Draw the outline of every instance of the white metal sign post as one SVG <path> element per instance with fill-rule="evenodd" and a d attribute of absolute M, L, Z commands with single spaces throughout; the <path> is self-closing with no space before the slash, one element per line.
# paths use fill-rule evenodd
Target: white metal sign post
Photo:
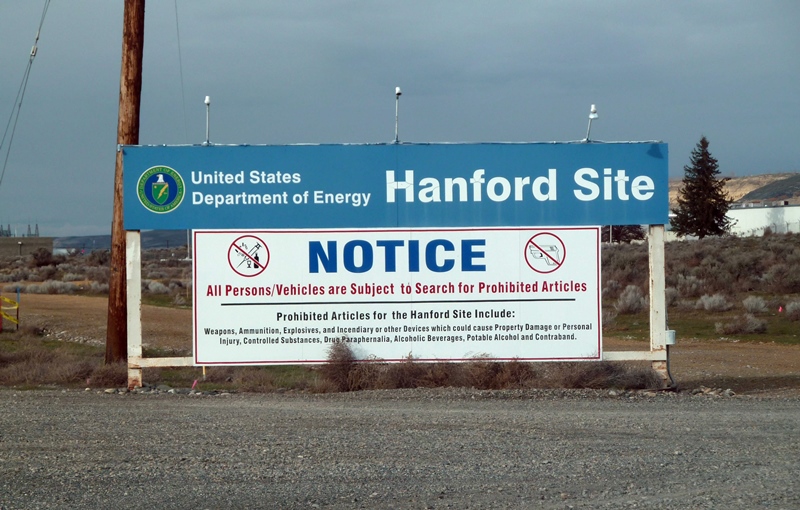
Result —
<path fill-rule="evenodd" d="M 204 365 L 324 363 L 330 344 L 347 340 L 360 360 L 402 361 L 410 356 L 421 361 L 460 361 L 478 358 L 501 360 L 599 360 L 601 356 L 599 228 L 595 227 L 565 228 L 434 229 L 227 231 L 194 231 L 194 363 Z"/>

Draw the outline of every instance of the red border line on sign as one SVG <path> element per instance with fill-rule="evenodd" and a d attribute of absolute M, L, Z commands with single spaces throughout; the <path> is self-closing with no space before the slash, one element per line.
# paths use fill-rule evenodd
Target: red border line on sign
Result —
<path fill-rule="evenodd" d="M 220 306 L 279 306 L 298 305 L 311 306 L 344 305 L 366 304 L 375 305 L 418 304 L 453 303 L 492 303 L 515 302 L 571 302 L 577 300 L 574 298 L 543 298 L 541 299 L 504 299 L 482 300 L 436 300 L 406 301 L 341 301 L 319 302 L 311 303 L 303 301 L 299 302 L 269 302 L 247 303 L 220 303 Z"/>

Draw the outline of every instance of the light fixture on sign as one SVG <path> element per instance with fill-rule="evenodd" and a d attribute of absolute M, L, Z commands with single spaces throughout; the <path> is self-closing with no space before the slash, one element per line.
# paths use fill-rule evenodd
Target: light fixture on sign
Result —
<path fill-rule="evenodd" d="M 586 139 L 585 137 L 584 142 L 588 142 L 590 138 L 590 133 L 592 122 L 593 120 L 598 118 L 599 116 L 597 112 L 596 104 L 592 104 L 590 108 L 589 119 L 587 130 Z"/>
<path fill-rule="evenodd" d="M 395 137 L 395 143 L 399 143 L 399 136 L 398 125 L 399 115 L 398 117 L 399 111 L 399 98 L 402 94 L 401 88 L 399 86 L 395 88 L 396 102 Z"/>
<path fill-rule="evenodd" d="M 210 145 L 209 136 L 209 119 L 210 105 L 211 101 L 210 100 L 210 96 L 205 96 L 204 102 L 206 106 L 206 139 L 203 145 L 206 146 Z"/>

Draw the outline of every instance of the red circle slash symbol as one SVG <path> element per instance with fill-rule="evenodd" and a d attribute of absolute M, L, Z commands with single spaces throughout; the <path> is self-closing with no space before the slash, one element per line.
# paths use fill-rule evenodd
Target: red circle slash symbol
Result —
<path fill-rule="evenodd" d="M 252 235 L 245 235 L 236 239 L 230 246 L 228 252 L 228 262 L 232 270 L 241 276 L 246 277 L 253 277 L 259 275 L 265 270 L 270 260 L 270 255 L 268 247 L 264 241 L 257 237 Z"/>
<path fill-rule="evenodd" d="M 545 274 L 551 273 L 559 269 L 563 264 L 566 258 L 566 249 L 562 240 L 554 234 L 547 232 L 542 232 L 535 235 L 528 240 L 524 248 L 525 259 L 529 267 L 534 271 L 538 273 Z"/>

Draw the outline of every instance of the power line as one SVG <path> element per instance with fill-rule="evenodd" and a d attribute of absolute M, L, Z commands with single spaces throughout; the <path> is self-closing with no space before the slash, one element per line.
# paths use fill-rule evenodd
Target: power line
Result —
<path fill-rule="evenodd" d="M 0 140 L 0 151 L 8 135 L 10 127 L 11 132 L 6 149 L 6 153 L 3 164 L 2 171 L 0 171 L 0 185 L 1 187 L 6 170 L 16 128 L 33 62 L 38 50 L 37 46 L 40 36 L 41 31 L 49 5 L 50 0 L 45 0 L 43 11 L 41 16 L 34 43 L 30 53 L 29 59 L 10 115 L 4 133 L 2 140 Z"/>
<path fill-rule="evenodd" d="M 180 40 L 180 35 L 178 17 L 178 11 L 177 0 L 174 1 L 176 28 L 179 65 L 179 70 L 181 85 L 181 89 L 183 112 L 184 142 L 188 143 L 187 119 L 186 110 L 185 91 L 182 64 L 182 56 Z"/>

